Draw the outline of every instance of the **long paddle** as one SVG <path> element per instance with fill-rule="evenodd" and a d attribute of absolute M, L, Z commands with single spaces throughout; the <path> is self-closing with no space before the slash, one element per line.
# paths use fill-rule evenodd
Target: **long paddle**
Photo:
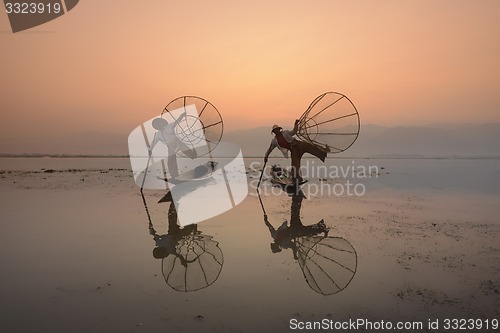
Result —
<path fill-rule="evenodd" d="M 146 178 L 149 166 L 149 165 L 151 158 L 152 153 L 149 153 L 147 164 L 146 168 L 144 172 L 144 176 L 142 182 L 140 191 L 142 194 Z"/>
<path fill-rule="evenodd" d="M 262 172 L 259 179 L 257 186 L 257 192 L 258 190 L 260 185 L 264 172 L 267 162 L 268 161 L 265 161 L 262 171 Z"/>

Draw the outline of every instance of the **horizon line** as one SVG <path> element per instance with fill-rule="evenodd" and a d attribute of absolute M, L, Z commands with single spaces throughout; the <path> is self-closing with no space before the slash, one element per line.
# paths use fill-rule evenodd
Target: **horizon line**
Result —
<path fill-rule="evenodd" d="M 379 155 L 361 156 L 328 156 L 327 159 L 405 159 L 500 159 L 500 156 L 490 155 L 481 156 L 459 155 L 442 155 L 428 156 L 417 154 L 377 154 Z M 0 153 L 0 158 L 127 158 L 127 159 L 131 157 L 128 155 L 98 154 L 54 154 L 32 153 L 15 154 L 5 153 Z M 264 156 L 245 156 L 242 158 L 264 158 Z M 284 159 L 284 157 L 276 156 L 270 156 L 270 158 L 275 158 Z M 303 159 L 315 159 L 312 157 L 304 156 Z M 221 158 L 233 158 L 228 156 L 229 157 L 218 157 Z"/>

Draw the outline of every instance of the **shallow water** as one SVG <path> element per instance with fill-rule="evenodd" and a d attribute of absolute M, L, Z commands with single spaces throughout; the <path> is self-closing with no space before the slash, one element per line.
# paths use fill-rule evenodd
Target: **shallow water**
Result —
<path fill-rule="evenodd" d="M 500 159 L 368 159 L 328 158 L 325 164 L 312 159 L 304 158 L 303 168 L 308 169 L 307 178 L 313 181 L 326 176 L 336 176 L 363 183 L 375 189 L 387 187 L 401 190 L 428 189 L 446 190 L 466 192 L 479 192 L 495 194 L 500 194 Z M 44 171 L 48 169 L 61 170 L 75 169 L 80 170 L 91 170 L 130 169 L 129 158 L 20 158 L 0 158 L 0 170 Z M 262 169 L 262 159 L 249 158 L 244 160 L 248 169 Z M 287 166 L 290 162 L 283 158 L 271 158 L 269 163 Z M 250 174 L 249 181 L 258 178 L 259 174 Z"/>
<path fill-rule="evenodd" d="M 0 239 L 2 332 L 62 331 L 85 332 L 126 332 L 166 330 L 170 332 L 287 332 L 290 319 L 307 320 L 365 318 L 376 320 L 426 320 L 445 316 L 498 318 L 500 277 L 498 237 L 500 233 L 499 160 L 354 160 L 329 160 L 327 166 L 377 165 L 379 174 L 368 177 L 347 175 L 333 181 L 311 177 L 307 186 L 343 184 L 348 180 L 366 185 L 366 192 L 361 196 L 312 194 L 302 201 L 298 215 L 304 226 L 313 225 L 323 219 L 336 246 L 349 250 L 342 256 L 319 250 L 321 243 L 314 243 L 306 261 L 317 264 L 326 272 L 331 267 L 314 259 L 312 253 L 331 257 L 353 271 L 352 281 L 340 268 L 333 280 L 344 289 L 339 291 L 317 273 L 310 275 L 299 251 L 296 259 L 291 247 L 282 246 L 281 252 L 272 253 L 273 238 L 264 221 L 264 212 L 273 228 L 297 218 L 297 211 L 292 211 L 292 199 L 282 193 L 273 196 L 268 182 L 264 180 L 262 206 L 251 187 L 248 197 L 237 208 L 199 224 L 197 237 L 177 234 L 176 241 L 197 254 L 208 253 L 217 259 L 189 257 L 185 263 L 175 253 L 158 260 L 152 255 L 156 245 L 151 226 L 159 237 L 167 235 L 169 202 L 157 203 L 165 193 L 145 190 L 144 201 L 134 183 L 127 159 L 1 159 L 0 165 L 0 211 L 2 216 Z M 251 170 L 253 160 L 246 160 L 250 186 L 258 180 L 259 172 Z M 167 283 L 181 285 L 199 291 L 178 292 Z M 189 284 L 184 283 L 181 273 L 188 269 Z M 322 288 L 313 287 L 316 277 Z M 224 256 L 222 261 L 217 254 L 218 248 Z M 164 279 L 171 273 L 175 281 Z"/>

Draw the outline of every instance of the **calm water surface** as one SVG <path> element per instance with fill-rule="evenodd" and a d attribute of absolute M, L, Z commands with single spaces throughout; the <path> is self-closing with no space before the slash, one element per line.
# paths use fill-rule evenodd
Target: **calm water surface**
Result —
<path fill-rule="evenodd" d="M 18 158 L 1 158 L 0 211 L 2 215 L 0 242 L 2 331 L 149 332 L 161 329 L 173 332 L 287 332 L 289 319 L 318 320 L 325 318 L 340 320 L 363 317 L 379 319 L 438 315 L 441 308 L 434 309 L 424 297 L 431 292 L 424 288 L 408 299 L 413 279 L 429 271 L 409 269 L 400 262 L 412 245 L 420 241 L 415 227 L 421 220 L 411 218 L 412 205 L 425 207 L 427 193 L 453 208 L 464 198 L 477 204 L 456 223 L 496 224 L 499 213 L 500 160 L 328 160 L 327 167 L 377 166 L 379 174 L 368 177 L 346 175 L 346 179 L 366 185 L 366 197 L 314 197 L 298 202 L 285 195 L 265 196 L 260 204 L 253 190 L 245 201 L 234 209 L 191 228 L 178 229 L 172 221 L 176 217 L 168 202 L 157 203 L 165 194 L 147 190 L 143 198 L 133 183 L 128 159 Z M 427 268 L 450 282 L 443 289 L 453 295 L 452 285 L 456 282 L 458 291 L 464 282 L 454 278 L 453 269 L 443 270 L 432 265 Z M 484 265 L 484 278 L 470 274 L 472 280 L 491 281 L 494 289 L 499 279 L 498 265 Z M 452 216 L 429 210 L 427 226 Z M 388 229 L 379 225 L 386 217 L 402 223 Z M 401 196 L 409 198 L 408 206 L 392 211 Z M 498 242 L 486 245 L 494 251 L 488 258 L 498 259 Z M 498 309 L 497 303 L 486 297 L 479 305 Z M 248 176 L 251 185 L 260 173 L 249 171 Z M 442 301 L 441 291 L 437 288 L 430 297 Z M 248 159 L 246 167 L 257 167 L 256 160 Z M 326 239 L 321 220 L 330 230 Z M 458 267 L 467 278 L 469 267 Z M 397 229 L 409 231 L 411 235 L 401 234 Z M 67 187 L 56 185 L 64 182 L 72 183 Z M 44 173 L 48 169 L 65 172 Z M 284 159 L 275 159 L 277 163 L 286 164 Z M 425 212 L 415 212 L 416 216 L 425 216 Z M 447 221 L 446 227 L 451 229 L 453 222 Z M 320 180 L 310 178 L 311 185 Z M 478 219 L 477 211 L 485 211 Z M 389 229 L 396 233 L 387 235 Z"/>

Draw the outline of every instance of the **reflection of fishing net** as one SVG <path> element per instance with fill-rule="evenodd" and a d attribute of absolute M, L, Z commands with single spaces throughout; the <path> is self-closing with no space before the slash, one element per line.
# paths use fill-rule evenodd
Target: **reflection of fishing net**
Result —
<path fill-rule="evenodd" d="M 182 238 L 176 245 L 176 253 L 168 256 L 162 259 L 162 270 L 164 278 L 167 284 L 177 291 L 187 292 L 199 290 L 207 287 L 216 281 L 222 269 L 223 263 L 223 254 L 216 241 L 212 240 L 213 237 L 194 232 L 188 236 Z"/>
<path fill-rule="evenodd" d="M 297 134 L 303 140 L 311 143 L 323 148 L 328 145 L 331 153 L 337 153 L 345 151 L 354 143 L 358 136 L 360 127 L 359 115 L 353 103 L 343 94 L 332 92 L 328 92 L 317 97 L 299 119 L 299 130 Z"/>
<path fill-rule="evenodd" d="M 335 237 L 306 236 L 297 238 L 296 242 L 298 249 L 298 261 L 305 278 L 309 286 L 315 291 L 321 294 L 326 295 L 334 294 L 346 288 L 352 279 L 357 269 L 357 255 L 355 250 L 349 242 L 343 238 Z"/>
<path fill-rule="evenodd" d="M 202 98 L 195 96 L 182 96 L 171 101 L 164 109 L 161 116 L 169 121 L 177 119 L 177 115 L 173 116 L 172 111 L 182 109 L 189 111 L 187 115 L 179 124 L 175 129 L 176 135 L 179 139 L 191 149 L 196 149 L 198 156 L 203 156 L 211 152 L 217 146 L 221 139 L 223 134 L 223 120 L 221 115 L 214 105 Z M 183 152 L 179 152 L 179 155 L 184 156 Z M 194 113 L 190 112 L 194 109 Z"/>

